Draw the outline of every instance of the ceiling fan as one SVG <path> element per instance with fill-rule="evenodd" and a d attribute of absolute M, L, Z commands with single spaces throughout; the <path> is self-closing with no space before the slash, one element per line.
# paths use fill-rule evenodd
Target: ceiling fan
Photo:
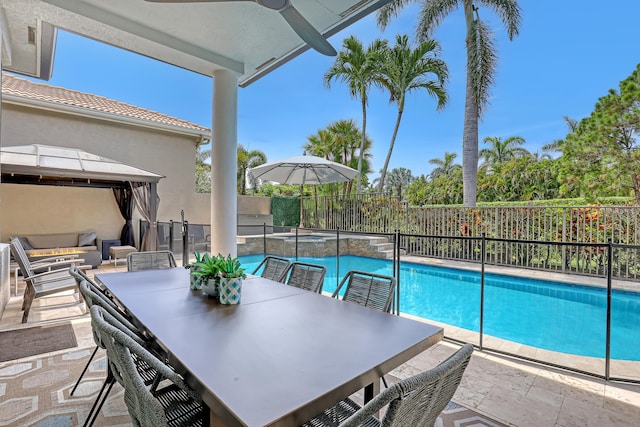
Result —
<path fill-rule="evenodd" d="M 269 9 L 279 12 L 297 34 L 310 46 L 322 54 L 334 57 L 337 53 L 330 43 L 308 22 L 292 4 L 290 0 L 145 0 L 150 2 L 165 3 L 181 3 L 206 2 L 251 1 Z"/>

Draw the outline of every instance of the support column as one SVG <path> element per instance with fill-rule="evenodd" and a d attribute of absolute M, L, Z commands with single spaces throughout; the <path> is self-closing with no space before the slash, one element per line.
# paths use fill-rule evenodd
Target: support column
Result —
<path fill-rule="evenodd" d="M 214 73 L 213 84 L 212 157 L 211 175 L 212 179 L 211 198 L 211 252 L 214 256 L 219 253 L 225 255 L 237 256 L 237 245 L 236 241 L 237 229 L 237 193 L 236 189 L 237 171 L 237 114 L 238 94 L 237 77 L 233 72 L 226 70 L 219 70 Z"/>

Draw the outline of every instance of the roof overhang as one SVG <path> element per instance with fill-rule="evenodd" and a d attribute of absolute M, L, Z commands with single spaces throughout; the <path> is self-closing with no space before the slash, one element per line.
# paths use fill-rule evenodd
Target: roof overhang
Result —
<path fill-rule="evenodd" d="M 224 69 L 236 72 L 240 86 L 246 86 L 309 49 L 279 14 L 252 1 L 237 1 L 193 3 L 156 3 L 140 0 L 0 0 L 0 24 L 3 28 L 3 69 L 30 76 L 46 79 L 50 78 L 55 48 L 56 29 L 62 29 L 205 75 L 212 77 L 217 70 Z M 292 0 L 298 10 L 314 27 L 327 37 L 333 35 L 391 0 Z"/>
<path fill-rule="evenodd" d="M 2 173 L 1 182 L 6 183 L 57 185 L 93 187 L 115 187 L 126 186 L 128 182 L 142 182 L 157 183 L 163 176 L 74 148 L 57 147 L 37 144 L 21 146 L 5 147 L 0 148 L 0 169 Z"/>

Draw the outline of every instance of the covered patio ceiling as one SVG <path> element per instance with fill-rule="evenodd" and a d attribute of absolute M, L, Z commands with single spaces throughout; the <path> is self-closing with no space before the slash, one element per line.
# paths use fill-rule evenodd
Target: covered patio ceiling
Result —
<path fill-rule="evenodd" d="M 52 74 L 56 29 L 62 29 L 205 75 L 212 77 L 217 70 L 226 69 L 238 75 L 238 86 L 246 86 L 310 48 L 278 12 L 253 1 L 203 1 L 167 3 L 138 0 L 0 0 L 0 21 L 3 32 L 2 67 L 6 70 L 47 80 Z M 390 0 L 290 0 L 304 18 L 323 35 L 330 36 L 380 7 Z M 274 5 L 273 1 L 259 0 Z"/>

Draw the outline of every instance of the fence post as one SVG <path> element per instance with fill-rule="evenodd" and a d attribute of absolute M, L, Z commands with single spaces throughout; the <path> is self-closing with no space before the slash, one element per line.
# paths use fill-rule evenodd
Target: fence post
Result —
<path fill-rule="evenodd" d="M 566 227 L 567 215 L 567 207 L 563 207 L 562 230 L 562 237 L 561 242 L 568 242 L 571 240 L 567 240 L 567 231 Z M 561 271 L 565 273 L 567 261 L 567 246 L 562 244 L 562 256 L 561 254 L 562 262 L 562 267 Z"/>
<path fill-rule="evenodd" d="M 183 233 L 182 238 L 182 266 L 189 264 L 189 225 L 187 220 L 183 220 L 182 233 Z"/>
<path fill-rule="evenodd" d="M 340 281 L 339 274 L 339 269 L 340 249 L 340 231 L 339 233 L 340 228 L 336 226 L 336 289 L 339 284 L 339 279 Z"/>
<path fill-rule="evenodd" d="M 481 233 L 481 271 L 480 294 L 480 310 L 479 333 L 479 347 L 482 352 L 483 349 L 483 334 L 484 300 L 485 271 L 485 257 L 486 241 L 486 237 L 485 233 Z"/>
<path fill-rule="evenodd" d="M 295 233 L 295 258 L 297 262 L 298 260 L 298 234 L 299 228 L 300 227 L 296 226 Z"/>
<path fill-rule="evenodd" d="M 611 332 L 612 298 L 612 253 L 613 247 L 611 238 L 609 237 L 607 247 L 607 291 L 606 336 L 605 372 L 605 380 L 609 382 L 610 376 L 610 356 Z"/>
<path fill-rule="evenodd" d="M 266 232 L 266 222 L 264 222 L 263 225 L 263 254 L 265 257 L 267 253 Z"/>
<path fill-rule="evenodd" d="M 396 276 L 396 294 L 395 298 L 396 302 L 396 314 L 400 316 L 400 279 L 401 281 L 400 259 L 401 248 L 400 239 L 400 231 L 396 230 L 395 236 L 395 240 L 394 257 L 394 276 Z"/>
<path fill-rule="evenodd" d="M 173 244 L 174 238 L 174 229 L 173 225 L 174 221 L 172 220 L 170 220 L 169 239 L 169 250 L 172 252 L 174 252 Z"/>

